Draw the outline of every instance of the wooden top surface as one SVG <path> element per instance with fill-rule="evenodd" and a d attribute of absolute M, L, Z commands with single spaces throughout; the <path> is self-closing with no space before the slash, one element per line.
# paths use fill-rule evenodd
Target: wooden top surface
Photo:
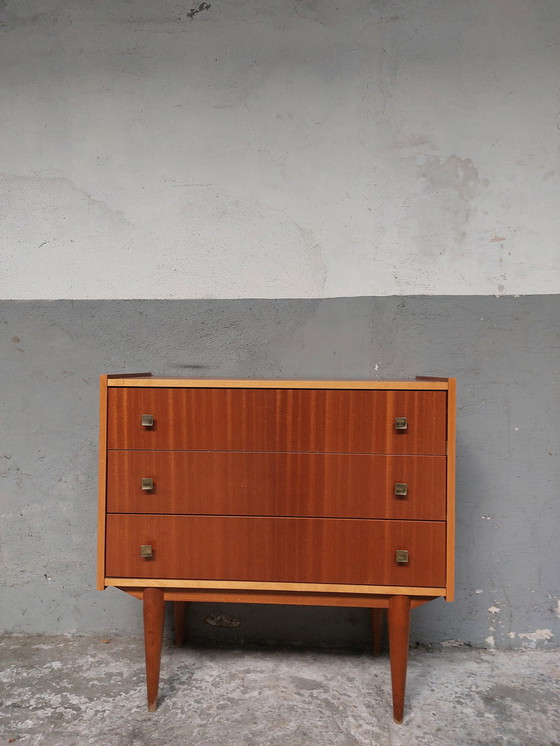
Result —
<path fill-rule="evenodd" d="M 276 379 L 230 379 L 155 377 L 144 374 L 139 376 L 118 374 L 113 376 L 108 376 L 107 385 L 111 387 L 141 387 L 164 388 L 247 388 L 332 389 L 402 390 L 448 390 L 451 379 L 440 378 L 405 381 L 401 380 L 391 381 L 368 380 Z"/>

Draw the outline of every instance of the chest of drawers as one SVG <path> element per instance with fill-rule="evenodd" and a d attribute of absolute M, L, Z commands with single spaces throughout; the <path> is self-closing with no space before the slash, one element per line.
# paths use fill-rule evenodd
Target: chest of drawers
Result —
<path fill-rule="evenodd" d="M 453 600 L 455 379 L 419 379 L 410 382 L 168 379 L 142 376 L 101 376 L 98 587 L 115 586 L 143 600 L 149 710 L 156 709 L 165 600 L 174 602 L 177 641 L 181 642 L 183 617 L 187 601 L 211 601 L 354 606 L 371 608 L 376 650 L 384 612 L 387 608 L 395 720 L 402 722 L 410 609 L 437 597 Z"/>

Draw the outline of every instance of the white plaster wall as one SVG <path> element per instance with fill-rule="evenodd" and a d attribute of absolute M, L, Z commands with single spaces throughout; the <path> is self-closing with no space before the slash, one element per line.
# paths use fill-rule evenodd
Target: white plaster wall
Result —
<path fill-rule="evenodd" d="M 337 2 L 333 0 L 211 0 L 210 5 L 159 0 L 3 0 L 0 4 L 0 298 L 265 298 L 416 294 L 519 294 L 560 292 L 559 249 L 560 223 L 560 3 L 556 0 L 392 0 Z"/>

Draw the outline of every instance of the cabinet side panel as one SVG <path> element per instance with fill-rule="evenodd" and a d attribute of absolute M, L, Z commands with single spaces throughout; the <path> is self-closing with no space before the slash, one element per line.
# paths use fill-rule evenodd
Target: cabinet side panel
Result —
<path fill-rule="evenodd" d="M 450 378 L 449 383 L 447 407 L 448 420 L 447 425 L 447 503 L 446 572 L 446 601 L 453 601 L 455 580 L 454 576 L 455 566 L 455 492 L 456 470 L 456 378 Z"/>
<path fill-rule="evenodd" d="M 100 375 L 100 402 L 99 435 L 98 476 L 98 536 L 97 559 L 97 589 L 102 591 L 105 587 L 104 583 L 105 573 L 105 545 L 106 523 L 106 484 L 107 462 L 107 385 L 108 375 Z"/>

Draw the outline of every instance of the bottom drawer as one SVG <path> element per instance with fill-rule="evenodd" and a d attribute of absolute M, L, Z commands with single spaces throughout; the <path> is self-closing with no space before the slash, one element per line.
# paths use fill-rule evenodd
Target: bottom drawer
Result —
<path fill-rule="evenodd" d="M 396 521 L 310 518 L 274 518 L 266 517 L 112 514 L 107 517 L 106 550 L 106 577 L 264 581 L 439 587 L 445 586 L 445 522 Z M 396 550 L 408 550 L 408 564 L 396 563 Z M 140 545 L 152 545 L 152 557 L 148 559 L 140 557 Z"/>

